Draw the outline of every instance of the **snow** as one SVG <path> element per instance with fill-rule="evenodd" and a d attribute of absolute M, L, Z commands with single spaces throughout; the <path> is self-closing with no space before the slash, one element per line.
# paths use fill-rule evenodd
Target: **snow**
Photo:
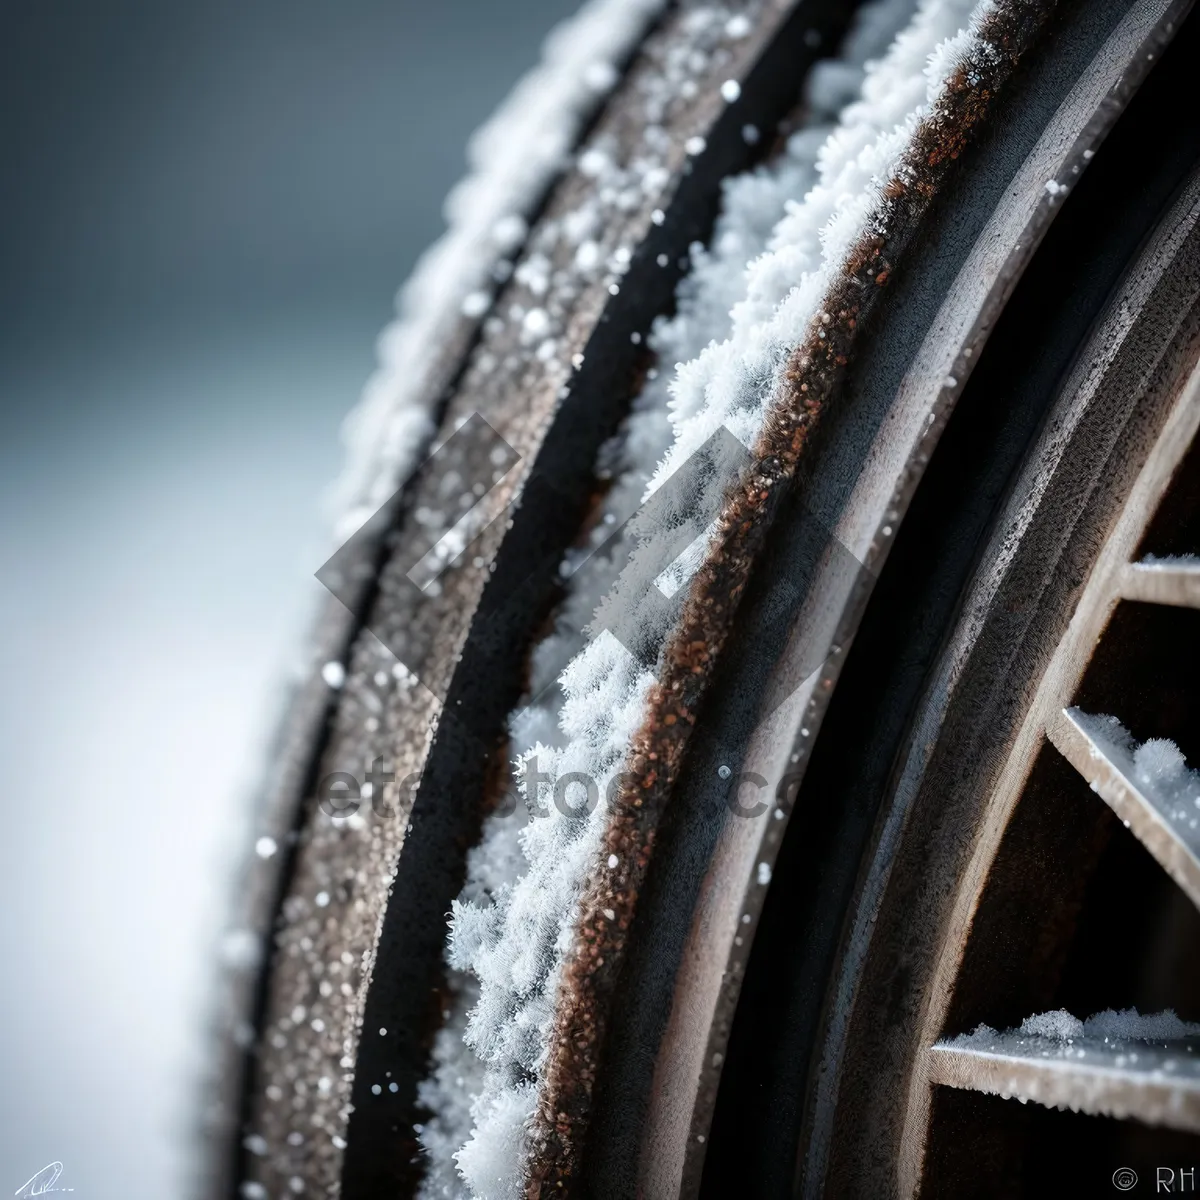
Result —
<path fill-rule="evenodd" d="M 1148 554 L 1137 564 L 1141 566 L 1166 570 L 1181 568 L 1192 570 L 1200 569 L 1200 556 L 1194 555 L 1169 555 L 1161 556 Z"/>
<path fill-rule="evenodd" d="M 256 932 L 243 928 L 230 929 L 222 935 L 219 948 L 221 961 L 230 968 L 236 970 L 244 970 L 257 966 L 261 960 L 263 948 L 262 939 Z"/>
<path fill-rule="evenodd" d="M 1200 1023 L 1186 1022 L 1180 1019 L 1172 1009 L 1155 1014 L 1139 1014 L 1136 1009 L 1117 1010 L 1107 1009 L 1084 1020 L 1084 1034 L 1089 1037 L 1104 1037 L 1122 1040 L 1166 1041 L 1200 1036 Z"/>
<path fill-rule="evenodd" d="M 475 133 L 468 147 L 469 172 L 444 202 L 448 231 L 422 258 L 398 298 L 398 317 L 379 338 L 379 367 L 344 427 L 348 464 L 333 497 L 340 514 L 337 537 L 347 538 L 394 493 L 411 471 L 434 431 L 435 374 L 439 352 L 461 318 L 478 319 L 488 310 L 493 287 L 526 234 L 527 219 L 558 172 L 588 118 L 618 78 L 617 68 L 662 8 L 666 0 L 589 0 L 573 18 L 560 24 L 546 39 L 542 62 L 521 81 L 493 117 Z"/>
<path fill-rule="evenodd" d="M 999 1032 L 983 1024 L 968 1034 L 941 1041 L 932 1048 L 933 1080 L 1048 1106 L 1110 1115 L 1120 1118 L 1134 1117 L 1149 1124 L 1173 1124 L 1183 1104 L 1200 1096 L 1200 1024 L 1182 1021 L 1172 1010 L 1144 1015 L 1132 1009 L 1117 1012 L 1109 1009 L 1081 1021 L 1062 1009 L 1029 1017 L 1018 1029 Z"/>
<path fill-rule="evenodd" d="M 877 0 L 861 9 L 836 61 L 818 64 L 807 83 L 808 118 L 772 164 L 724 182 L 722 210 L 710 247 L 692 246 L 690 271 L 679 285 L 675 316 L 657 321 L 648 339 L 662 369 L 651 373 L 619 435 L 601 454 L 597 470 L 613 481 L 589 544 L 569 554 L 561 569 L 568 586 L 552 632 L 533 650 L 530 697 L 509 719 L 516 782 L 526 806 L 516 817 L 493 816 L 468 858 L 468 885 L 452 910 L 447 954 L 456 990 L 421 1096 L 434 1116 L 419 1133 L 430 1162 L 421 1197 L 470 1194 L 491 1200 L 523 1195 L 522 1164 L 559 977 L 571 944 L 579 896 L 590 875 L 600 868 L 606 804 L 568 809 L 551 801 L 556 781 L 578 771 L 606 796 L 643 717 L 654 666 L 675 612 L 667 595 L 681 592 L 711 539 L 730 465 L 720 431 L 732 433 L 735 446 L 752 446 L 767 416 L 784 362 L 819 315 L 821 299 L 878 208 L 882 183 L 892 176 L 946 77 L 977 43 L 974 33 L 991 0 L 922 0 Z M 575 265 L 591 270 L 602 253 L 582 222 Z M 744 37 L 751 31 L 744 16 L 721 17 L 725 37 Z M 760 863 L 755 876 L 763 887 L 770 882 L 770 864 Z M 660 506 L 624 522 L 656 495 Z M 693 471 L 702 447 L 705 469 Z M 704 151 L 699 137 L 687 153 Z"/>
<path fill-rule="evenodd" d="M 446 1023 L 436 1036 L 433 1057 L 435 1065 L 433 1072 L 419 1085 L 418 1098 L 422 1106 L 437 1115 L 417 1131 L 428 1159 L 421 1194 L 426 1197 L 457 1197 L 463 1195 L 463 1186 L 453 1157 L 465 1138 L 459 1130 L 470 1130 L 475 1119 L 472 1112 L 473 1100 L 483 1089 L 484 1064 L 475 1055 L 462 1053 L 467 1014 L 477 999 L 478 987 L 473 979 L 462 973 L 454 973 L 450 980 L 452 996 Z"/>
<path fill-rule="evenodd" d="M 672 389 L 674 442 L 655 473 L 651 486 L 658 488 L 722 426 L 748 447 L 754 443 L 785 361 L 819 313 L 822 298 L 840 270 L 846 252 L 866 231 L 878 206 L 882 184 L 898 172 L 904 152 L 946 78 L 972 43 L 973 30 L 992 5 L 975 6 L 962 0 L 928 0 L 874 70 L 867 72 L 859 99 L 849 104 L 816 154 L 817 184 L 800 200 L 792 200 L 770 236 L 765 252 L 749 264 L 740 300 L 732 307 L 730 332 L 679 368 Z M 840 97 L 847 92 L 838 67 L 815 71 L 809 97 Z"/>
<path fill-rule="evenodd" d="M 1200 771 L 1189 768 L 1182 753 L 1172 740 L 1159 738 L 1139 743 L 1115 716 L 1088 714 L 1072 707 L 1067 713 L 1115 769 L 1130 782 L 1164 819 L 1179 839 L 1195 854 L 1200 855 Z"/>
<path fill-rule="evenodd" d="M 1083 1036 L 1083 1022 L 1065 1010 L 1057 1010 L 1032 1016 L 1025 1019 L 1020 1027 L 1020 1033 L 1029 1036 L 1036 1036 L 1062 1040 Z"/>
<path fill-rule="evenodd" d="M 1162 1043 L 1200 1037 L 1200 1023 L 1184 1021 L 1171 1009 L 1152 1014 L 1140 1014 L 1135 1008 L 1122 1010 L 1107 1009 L 1081 1020 L 1065 1010 L 1053 1010 L 1026 1018 L 1018 1029 L 1000 1032 L 983 1023 L 970 1033 L 946 1040 L 945 1046 L 997 1050 L 1032 1047 L 1041 1052 L 1048 1048 L 1041 1043 L 1073 1044 L 1077 1042 L 1124 1043 L 1131 1042 Z"/>
<path fill-rule="evenodd" d="M 743 14 L 739 14 L 730 18 L 725 26 L 725 34 L 732 39 L 740 39 L 748 36 L 752 28 L 749 19 Z"/>

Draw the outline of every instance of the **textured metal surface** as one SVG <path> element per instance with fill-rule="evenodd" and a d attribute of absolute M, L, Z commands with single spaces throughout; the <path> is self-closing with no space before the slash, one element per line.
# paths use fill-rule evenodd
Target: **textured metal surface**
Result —
<path fill-rule="evenodd" d="M 922 1037 L 954 1021 L 949 1010 L 951 995 L 963 984 L 956 979 L 973 933 L 974 914 L 986 900 L 986 880 L 1031 770 L 1034 757 L 1047 734 L 1089 782 L 1094 777 L 1067 731 L 1071 721 L 1061 715 L 1062 707 L 1079 692 L 1090 657 L 1117 604 L 1123 570 L 1151 520 L 1200 424 L 1200 382 L 1197 298 L 1200 272 L 1200 180 L 1194 179 L 1164 227 L 1165 241 L 1152 249 L 1150 271 L 1130 281 L 1121 318 L 1136 328 L 1135 306 L 1129 302 L 1140 291 L 1144 298 L 1140 316 L 1153 322 L 1143 335 L 1162 337 L 1163 309 L 1150 306 L 1154 276 L 1175 271 L 1191 279 L 1191 315 L 1183 323 L 1185 349 L 1181 357 L 1147 355 L 1145 344 L 1132 343 L 1133 360 L 1144 371 L 1148 357 L 1157 358 L 1157 385 L 1135 391 L 1145 412 L 1152 397 L 1167 414 L 1159 438 L 1139 460 L 1143 465 L 1132 485 L 1115 493 L 1122 503 L 1057 647 L 1042 675 L 1021 728 L 986 803 L 971 859 L 959 881 L 950 928 L 952 938 L 942 948 L 933 990 L 922 1017 Z M 1163 1122 L 1171 1109 L 1161 1090 L 1139 1087 L 1121 1094 L 1122 1113 L 1150 1123 Z M 927 1120 L 930 1078 L 918 1067 L 910 1081 L 906 1136 L 915 1154 L 922 1121 Z M 1170 846 L 1152 836 L 1147 848 L 1162 855 Z M 1133 834 L 1157 833 L 1143 816 Z M 1175 1127 L 1193 1128 L 1179 1123 L 1185 1118 L 1175 1113 Z M 920 1163 L 910 1162 L 908 1169 L 915 1175 Z"/>
<path fill-rule="evenodd" d="M 866 886 L 842 961 L 842 1018 L 828 1025 L 815 1120 L 816 1133 L 830 1148 L 826 1168 L 819 1153 L 806 1164 L 806 1190 L 815 1195 L 822 1187 L 915 1190 L 920 1176 L 928 1085 L 914 1065 L 923 1048 L 940 1036 L 956 968 L 929 971 L 938 957 L 958 963 L 971 921 L 975 896 L 1007 819 L 984 804 L 1014 739 L 1019 739 L 1025 773 L 1042 734 L 1018 732 L 1062 629 L 1070 620 L 1097 546 L 1131 488 L 1136 465 L 1144 461 L 1176 394 L 1177 373 L 1192 353 L 1196 248 L 1188 243 L 1194 218 L 1186 207 L 1164 222 L 1164 233 L 1113 303 L 1093 345 L 1105 352 L 1082 353 L 1075 379 L 1070 381 L 990 541 L 982 567 L 914 722 L 877 838 Z M 947 882 L 961 880 L 958 907 L 948 912 Z"/>
<path fill-rule="evenodd" d="M 1124 570 L 1119 590 L 1124 599 L 1196 608 L 1200 608 L 1200 561 L 1180 561 L 1158 560 L 1151 562 L 1139 562 L 1128 564 Z"/>
<path fill-rule="evenodd" d="M 1020 1049 L 1005 1043 L 990 1047 L 986 1036 L 972 1039 L 980 1044 L 967 1047 L 938 1043 L 927 1054 L 929 1077 L 933 1084 L 983 1092 L 1026 1102 L 1121 1118 L 1135 1117 L 1147 1122 L 1200 1133 L 1200 1043 L 1186 1040 L 1152 1044 L 1112 1042 L 1108 1039 L 1074 1039 L 1070 1045 L 1030 1037 Z"/>
<path fill-rule="evenodd" d="M 407 572 L 433 542 L 419 514 L 443 506 L 445 478 L 492 483 L 486 446 L 461 437 L 416 474 L 393 521 L 377 585 L 368 583 L 361 619 L 378 634 L 359 634 L 348 656 L 336 637 L 324 649 L 348 668 L 324 737 L 328 691 L 319 680 L 310 687 L 318 716 L 292 725 L 297 744 L 321 751 L 288 779 L 289 806 L 300 812 L 299 837 L 285 870 L 263 1019 L 254 1054 L 244 1173 L 273 1194 L 299 1179 L 311 1194 L 371 1194 L 379 1187 L 412 1186 L 414 1091 L 438 1015 L 445 910 L 461 884 L 464 852 L 482 819 L 486 777 L 502 741 L 503 718 L 521 694 L 525 650 L 555 594 L 558 563 L 584 517 L 596 451 L 622 416 L 645 358 L 635 339 L 668 304 L 686 247 L 710 228 L 720 180 L 757 154 L 742 127 L 758 120 L 767 130 L 791 106 L 804 66 L 817 52 L 809 28 L 836 32 L 847 16 L 829 4 L 752 0 L 723 11 L 681 3 L 645 42 L 571 167 L 554 188 L 489 316 L 447 348 L 445 385 L 453 384 L 440 421 L 446 434 L 477 411 L 520 457 L 520 464 L 483 498 L 489 523 L 469 559 L 442 577 L 439 596 L 415 598 Z M 316 804 L 318 780 L 339 770 L 361 778 L 380 757 L 395 775 L 353 819 L 334 820 Z M 543 308 L 556 343 L 548 356 L 529 344 L 522 315 Z M 396 650 L 421 666 L 422 685 L 396 670 Z M 739 103 L 725 104 L 719 86 L 730 78 L 743 81 Z M 596 246 L 586 261 L 576 252 L 584 235 Z M 369 1084 L 381 1080 L 397 1085 L 375 1096 Z M 727 30 L 732 11 L 749 20 Z"/>
<path fill-rule="evenodd" d="M 285 850 L 257 877 L 253 923 L 277 922 L 257 1031 L 241 1020 L 238 1039 L 254 1038 L 241 1171 L 274 1196 L 299 1181 L 309 1195 L 405 1194 L 416 1182 L 415 1092 L 440 1015 L 444 920 L 505 754 L 504 719 L 523 691 L 528 648 L 556 598 L 558 562 L 588 516 L 596 451 L 623 415 L 648 360 L 638 345 L 652 318 L 667 309 L 688 243 L 708 234 L 721 178 L 753 160 L 742 125 L 772 127 L 790 108 L 807 62 L 847 18 L 833 3 L 750 0 L 750 35 L 733 37 L 698 4 L 679 4 L 645 42 L 581 149 L 547 199 L 490 314 L 462 324 L 445 349 L 439 441 L 460 430 L 413 478 L 362 581 L 353 619 L 330 610 L 317 660 L 346 662 L 346 682 L 335 697 L 317 677 L 298 702 L 269 828 Z M 802 347 L 744 486 L 727 498 L 720 549 L 700 571 L 628 765 L 639 777 L 618 803 L 602 855 L 617 854 L 621 872 L 596 872 L 566 974 L 534 1138 L 531 1194 L 692 1195 L 699 1188 L 732 1022 L 773 863 L 818 730 L 882 565 L 976 361 L 1045 234 L 1188 7 L 1184 2 L 1068 4 L 1041 57 L 1017 66 L 1050 6 L 1013 1 L 991 18 L 1004 53 L 969 77 L 918 140 L 917 188 L 889 196 L 879 237 L 860 246 L 830 304 L 830 335 Z M 909 774 L 894 794 L 840 969 L 837 1019 L 826 1024 L 806 1189 L 913 1191 L 919 1177 L 927 1075 L 914 1063 L 941 1030 L 954 964 L 938 963 L 932 1009 L 925 993 L 942 938 L 962 940 L 963 917 L 936 880 L 983 878 L 966 853 L 979 842 L 975 802 L 1046 658 L 1111 511 L 1107 499 L 1058 534 L 1053 523 L 1106 481 L 1118 495 L 1166 418 L 1172 379 L 1190 350 L 1197 279 L 1189 218 L 1148 252 L 1142 277 L 1102 335 L 1114 349 L 1059 405 L 1066 414 L 1040 450 L 1045 475 L 1023 481 L 1029 504 L 972 603 L 978 616 L 927 703 Z M 451 491 L 482 485 L 478 540 L 431 593 L 413 587 L 411 572 L 441 533 L 420 514 L 447 508 Z M 707 787 L 717 762 L 760 775 L 780 802 L 765 820 L 731 820 L 725 796 Z M 381 758 L 392 773 L 348 820 L 321 810 L 319 781 L 333 771 L 361 777 Z M 972 706 L 1002 712 L 996 745 L 945 717 L 949 703 Z M 1126 568 L 1122 586 L 1188 598 L 1190 581 Z M 1030 629 L 988 632 L 1016 593 L 1039 611 Z M 491 452 L 499 435 L 520 460 L 497 480 Z M 725 79 L 741 80 L 741 100 L 727 109 L 717 98 Z M 584 212 L 595 256 L 577 255 Z M 1038 497 L 1053 492 L 1044 545 Z M 967 149 L 974 125 L 988 127 L 975 159 Z M 523 318 L 536 310 L 545 354 Z M 242 1012 L 256 975 L 241 972 Z M 903 1028 L 871 1027 L 885 1009 Z M 860 326 L 878 339 L 860 354 Z"/>
<path fill-rule="evenodd" d="M 978 32 L 981 45 L 952 77 L 947 94 L 916 129 L 895 186 L 886 188 L 868 225 L 873 232 L 851 248 L 821 306 L 822 314 L 793 352 L 748 468 L 726 496 L 714 542 L 693 580 L 679 623 L 668 637 L 643 724 L 634 737 L 596 866 L 582 899 L 574 947 L 567 960 L 547 1056 L 546 1079 L 535 1121 L 531 1174 L 533 1189 L 562 1186 L 577 1177 L 614 997 L 620 983 L 627 937 L 656 851 L 658 828 L 676 795 L 693 732 L 754 569 L 764 554 L 767 536 L 801 463 L 807 461 L 826 409 L 838 402 L 846 368 L 893 272 L 901 268 L 910 245 L 927 230 L 923 220 L 951 177 L 961 154 L 987 122 L 994 101 L 1043 26 L 1050 7 L 1039 3 L 998 5 Z M 658 1175 L 664 1165 L 661 1147 L 649 1157 L 655 1195 L 675 1190 L 679 1183 Z"/>
<path fill-rule="evenodd" d="M 1069 68 L 1051 55 L 1014 100 L 1012 131 L 1035 137 L 1020 149 L 1004 145 L 1006 125 L 989 135 L 988 182 L 1002 181 L 991 198 L 984 190 L 972 200 L 987 216 L 971 239 L 924 342 L 896 393 L 886 394 L 890 410 L 872 444 L 843 437 L 842 462 L 826 447 L 823 452 L 833 465 L 810 476 L 805 487 L 838 539 L 869 567 L 861 574 L 832 563 L 810 588 L 809 610 L 803 618 L 814 636 L 827 639 L 824 669 L 757 729 L 743 758 L 721 758 L 740 770 L 756 772 L 787 797 L 777 815 L 811 827 L 812 816 L 789 810 L 876 571 L 965 382 L 1012 290 L 1060 207 L 1044 188 L 1047 179 L 1077 180 L 1127 101 L 1141 73 L 1136 64 L 1149 50 L 1143 40 L 1163 11 L 1137 13 L 1107 45 L 1095 10 L 1076 14 L 1083 26 L 1062 33 L 1061 46 L 1077 56 Z M 707 1150 L 712 1097 L 725 1070 L 729 1024 L 765 892 L 757 880 L 757 863 L 774 864 L 784 823 L 726 820 L 698 898 L 672 1001 L 672 1015 L 662 1043 L 646 1141 L 647 1174 L 659 1194 L 669 1193 L 676 1146 L 686 1143 L 692 1182 Z M 743 1131 L 713 1129 L 730 1145 L 729 1171 L 736 1175 L 753 1140 L 775 1138 L 786 1161 L 790 1146 L 786 1113 L 732 1102 L 745 1115 Z M 775 1045 L 784 1072 L 804 1062 L 790 1050 L 780 1015 L 766 996 L 749 999 L 746 1022 L 774 1031 L 763 1035 L 764 1048 Z M 776 953 L 802 960 L 813 939 L 793 915 L 791 930 L 781 928 Z M 832 891 L 826 860 L 813 860 L 814 887 Z M 1046 108 L 1045 126 L 1020 108 L 1029 94 Z M 942 208 L 962 221 L 971 210 L 961 193 Z M 908 288 L 907 311 L 920 314 L 926 298 Z M 943 254 L 949 255 L 959 232 L 951 222 L 951 235 L 938 241 Z M 855 489 L 850 499 L 830 503 L 849 478 Z M 818 1084 L 836 1089 L 836 1073 L 823 1068 Z M 867 362 L 878 372 L 879 356 L 868 341 Z M 671 888 L 683 887 L 683 870 L 675 871 Z M 1005 152 L 1016 179 L 1002 175 Z M 855 464 L 865 461 L 872 467 L 854 478 Z M 902 327 L 903 317 L 891 312 L 887 320 Z M 872 336 L 886 343 L 887 324 Z M 869 394 L 864 384 L 862 371 L 853 386 Z M 784 677 L 788 651 L 777 666 Z M 824 965 L 811 959 L 814 975 Z"/>
<path fill-rule="evenodd" d="M 1192 826 L 1177 819 L 1174 813 L 1154 799 L 1153 795 L 1135 783 L 1129 765 L 1116 759 L 1112 752 L 1090 734 L 1085 716 L 1074 709 L 1068 709 L 1049 721 L 1047 734 L 1051 742 L 1089 784 L 1093 791 L 1103 799 L 1196 905 L 1200 908 L 1200 837 Z"/>

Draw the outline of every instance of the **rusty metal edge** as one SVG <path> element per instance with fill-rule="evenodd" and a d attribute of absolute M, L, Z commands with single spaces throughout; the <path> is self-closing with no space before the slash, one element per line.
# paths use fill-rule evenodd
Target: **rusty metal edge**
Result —
<path fill-rule="evenodd" d="M 607 1011 L 619 979 L 625 940 L 653 852 L 655 833 L 676 783 L 697 711 L 782 498 L 828 404 L 834 402 L 849 356 L 894 265 L 920 230 L 922 219 L 964 148 L 1052 10 L 1053 5 L 1014 0 L 995 9 L 979 32 L 981 41 L 999 54 L 975 53 L 950 81 L 949 94 L 917 128 L 901 174 L 889 185 L 870 223 L 880 232 L 861 241 L 844 261 L 841 278 L 824 300 L 823 313 L 789 361 L 783 395 L 776 401 L 745 477 L 726 502 L 715 543 L 693 581 L 681 621 L 668 642 L 647 715 L 625 765 L 632 780 L 619 791 L 591 884 L 583 896 L 574 946 L 564 971 L 531 1144 L 526 1193 L 533 1199 L 547 1191 L 569 1195 L 578 1166 L 606 1028 Z M 601 865 L 615 855 L 619 865 L 614 871 Z"/>

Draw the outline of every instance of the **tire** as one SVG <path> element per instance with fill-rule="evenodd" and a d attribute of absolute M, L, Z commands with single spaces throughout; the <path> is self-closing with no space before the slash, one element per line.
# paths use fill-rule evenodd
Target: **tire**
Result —
<path fill-rule="evenodd" d="M 1095 798 L 1076 761 L 1081 734 L 1060 711 L 1117 712 L 1137 736 L 1193 745 L 1200 704 L 1188 665 L 1199 601 L 1187 570 L 1132 584 L 1132 555 L 1199 552 L 1196 366 L 1200 353 L 1200 120 L 1188 90 L 1200 32 L 1186 2 L 1076 0 L 1039 19 L 992 109 L 914 221 L 793 481 L 763 524 L 720 651 L 698 697 L 696 726 L 651 829 L 653 846 L 607 968 L 588 981 L 594 1078 L 572 1100 L 572 1140 L 535 1151 L 528 1194 L 597 1196 L 1036 1195 L 1057 1185 L 1051 1103 L 1085 1110 L 1068 1133 L 1098 1173 L 1118 1169 L 1094 1147 L 1197 1154 L 1200 1110 L 1186 1082 L 1149 1090 L 1125 1071 L 1099 1100 L 1076 1080 L 1052 1095 L 1029 1062 L 1004 1060 L 1018 1084 L 1001 1088 L 955 1038 L 985 1024 L 1001 1031 L 1056 1005 L 1155 1003 L 1164 988 L 1183 1015 L 1200 1014 L 1196 967 L 1171 967 L 1199 933 L 1187 859 L 1139 808 L 1123 830 L 1132 800 L 1116 769 Z M 455 317 L 428 385 L 442 443 L 324 573 L 336 595 L 317 628 L 313 678 L 298 692 L 281 740 L 258 845 L 278 848 L 248 873 L 247 926 L 272 934 L 261 962 L 244 955 L 229 976 L 222 1093 L 214 1109 L 213 1194 L 347 1196 L 413 1195 L 422 1177 L 417 1093 L 445 1007 L 445 925 L 506 759 L 505 720 L 525 692 L 530 650 L 560 596 L 559 565 L 594 510 L 598 454 L 620 425 L 649 361 L 640 335 L 670 306 L 691 243 L 710 235 L 723 181 L 772 151 L 743 130 L 780 128 L 795 108 L 798 78 L 849 20 L 832 2 L 746 4 L 749 33 L 712 58 L 697 101 L 675 97 L 664 117 L 671 169 L 608 233 L 631 253 L 619 287 L 583 280 L 575 289 L 564 357 L 582 356 L 567 385 L 479 315 Z M 486 493 L 472 555 L 431 600 L 410 583 L 427 545 L 419 517 L 450 473 Z M 696 32 L 682 3 L 649 29 L 582 139 L 636 139 L 640 90 Z M 366 821 L 331 820 L 327 780 L 386 755 L 412 784 Z M 530 301 L 520 258 L 595 185 L 577 157 L 545 194 L 493 310 Z M 1098 954 L 1122 869 L 1142 880 L 1122 962 Z M 771 797 L 758 817 L 731 810 L 730 775 Z M 1114 1115 L 1159 1132 L 1113 1140 Z M 736 104 L 709 103 L 727 78 L 740 82 Z M 515 456 L 496 482 L 497 435 Z M 397 685 L 396 657 L 423 686 Z M 326 663 L 347 664 L 332 688 Z"/>

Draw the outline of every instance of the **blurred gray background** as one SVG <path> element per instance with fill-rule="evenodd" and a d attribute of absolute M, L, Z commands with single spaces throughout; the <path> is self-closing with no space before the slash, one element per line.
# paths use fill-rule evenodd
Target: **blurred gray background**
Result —
<path fill-rule="evenodd" d="M 391 313 L 391 297 L 422 247 L 441 231 L 440 200 L 463 169 L 465 139 L 531 64 L 549 27 L 576 7 L 571 0 L 2 0 L 0 36 L 0 540 L 5 574 L 0 599 L 0 746 L 4 775 L 0 872 L 3 918 L 0 1017 L 0 1193 L 9 1194 L 54 1158 L 78 1197 L 169 1198 L 187 1194 L 190 1111 L 205 1049 L 201 1034 L 215 940 L 282 681 L 320 587 L 311 578 L 330 546 L 320 496 L 339 468 L 338 425 L 372 368 L 374 338 Z"/>

